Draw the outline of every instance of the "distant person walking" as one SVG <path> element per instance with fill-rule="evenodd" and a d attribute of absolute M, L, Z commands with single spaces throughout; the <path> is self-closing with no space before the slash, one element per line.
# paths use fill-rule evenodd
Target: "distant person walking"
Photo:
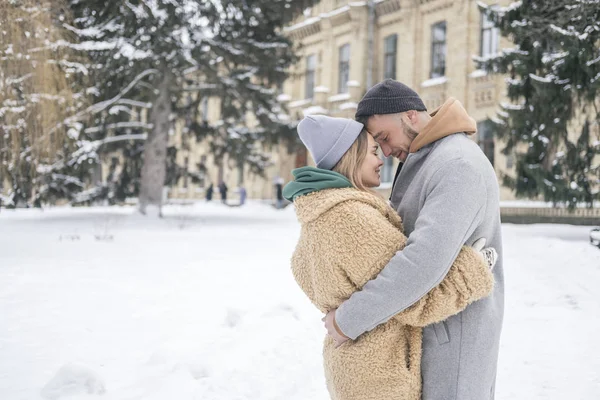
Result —
<path fill-rule="evenodd" d="M 247 192 L 244 186 L 240 184 L 239 188 L 240 206 L 242 206 L 245 204 L 247 196 Z"/>
<path fill-rule="evenodd" d="M 212 182 L 207 189 L 206 192 L 206 201 L 209 202 L 212 200 L 213 195 L 214 191 L 214 186 Z"/>
<path fill-rule="evenodd" d="M 283 194 L 283 184 L 284 182 L 282 178 L 278 177 L 275 180 L 276 200 L 276 208 L 279 209 L 283 208 L 283 199 L 284 201 Z"/>
<path fill-rule="evenodd" d="M 222 203 L 226 203 L 227 199 L 228 186 L 223 182 L 225 181 L 221 181 L 219 185 L 219 189 Z"/>

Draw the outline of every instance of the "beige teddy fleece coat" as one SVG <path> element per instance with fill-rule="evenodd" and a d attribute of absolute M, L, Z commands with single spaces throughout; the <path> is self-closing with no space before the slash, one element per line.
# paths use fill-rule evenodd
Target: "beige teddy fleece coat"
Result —
<path fill-rule="evenodd" d="M 371 331 L 336 348 L 332 339 L 326 335 L 323 349 L 324 365 L 327 386 L 332 400 L 419 400 L 421 396 L 420 366 L 422 337 L 421 327 L 440 321 L 463 310 L 470 303 L 488 295 L 493 288 L 493 277 L 482 257 L 471 248 L 464 247 L 442 282 L 424 297 L 412 306 Z M 295 199 L 296 212 L 301 225 L 300 238 L 292 258 L 292 272 L 298 284 L 316 307 L 324 313 L 337 307 L 368 281 L 376 277 L 396 252 L 404 248 L 407 238 L 403 235 L 400 217 L 381 197 L 352 188 L 321 190 Z"/>

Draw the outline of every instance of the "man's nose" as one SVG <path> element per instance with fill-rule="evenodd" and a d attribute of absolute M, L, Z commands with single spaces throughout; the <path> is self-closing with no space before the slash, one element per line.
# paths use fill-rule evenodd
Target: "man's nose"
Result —
<path fill-rule="evenodd" d="M 385 157 L 389 157 L 391 153 L 391 148 L 385 145 L 381 145 L 381 148 L 385 156 Z"/>

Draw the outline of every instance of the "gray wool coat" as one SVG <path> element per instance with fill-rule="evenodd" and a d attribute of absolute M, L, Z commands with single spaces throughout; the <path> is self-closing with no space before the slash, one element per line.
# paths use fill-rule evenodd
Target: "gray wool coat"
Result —
<path fill-rule="evenodd" d="M 353 339 L 385 322 L 414 303 L 442 281 L 463 244 L 472 245 L 477 238 L 486 237 L 488 245 L 497 249 L 499 257 L 494 269 L 495 289 L 489 297 L 471 304 L 462 312 L 440 323 L 425 327 L 423 331 L 423 355 L 422 360 L 423 400 L 485 400 L 494 398 L 499 342 L 503 317 L 504 297 L 503 261 L 498 183 L 493 168 L 479 147 L 463 133 L 456 133 L 438 140 L 409 155 L 395 183 L 391 199 L 392 204 L 402 218 L 408 240 L 406 248 L 396 254 L 378 276 L 344 302 L 336 312 L 336 322 L 342 331 Z"/>

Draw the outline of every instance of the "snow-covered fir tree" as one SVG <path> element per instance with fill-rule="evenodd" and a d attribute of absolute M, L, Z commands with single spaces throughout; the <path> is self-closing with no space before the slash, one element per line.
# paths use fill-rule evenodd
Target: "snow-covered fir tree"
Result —
<path fill-rule="evenodd" d="M 516 191 L 517 196 L 535 198 L 542 196 L 545 200 L 574 207 L 581 202 L 591 207 L 600 197 L 600 52 L 600 4 L 598 0 L 522 0 L 505 7 L 492 7 L 479 3 L 480 7 L 500 30 L 501 34 L 514 42 L 515 47 L 486 58 L 477 57 L 476 62 L 489 72 L 507 74 L 507 93 L 512 103 L 501 105 L 497 117 L 492 119 L 495 133 L 506 142 L 505 154 L 516 153 L 516 178 L 505 176 L 504 183 Z"/>
<path fill-rule="evenodd" d="M 74 23 L 67 27 L 76 35 L 78 42 L 69 46 L 86 49 L 92 64 L 95 98 L 99 105 L 110 101 L 110 107 L 104 107 L 105 112 L 97 114 L 94 126 L 86 127 L 85 132 L 96 131 L 99 135 L 97 142 L 111 136 L 113 145 L 137 146 L 135 140 L 143 140 L 143 161 L 139 186 L 140 211 L 144 213 L 149 204 L 161 206 L 163 185 L 174 177 L 167 179 L 168 137 L 173 128 L 173 120 L 180 117 L 186 121 L 184 132 L 199 139 L 212 138 L 211 145 L 216 155 L 226 154 L 239 162 L 250 163 L 255 170 L 263 168 L 266 161 L 255 144 L 274 140 L 293 129 L 276 100 L 276 88 L 286 77 L 286 70 L 295 59 L 292 44 L 282 33 L 282 26 L 313 2 L 293 0 L 225 0 L 197 1 L 187 0 L 91 1 L 69 0 Z M 219 97 L 221 121 L 212 125 L 202 121 L 200 102 L 211 96 Z M 132 179 L 133 168 L 128 168 L 134 160 L 125 158 L 123 171 Z M 118 183 L 124 176 L 113 179 Z M 246 124 L 249 119 L 256 124 Z"/>

